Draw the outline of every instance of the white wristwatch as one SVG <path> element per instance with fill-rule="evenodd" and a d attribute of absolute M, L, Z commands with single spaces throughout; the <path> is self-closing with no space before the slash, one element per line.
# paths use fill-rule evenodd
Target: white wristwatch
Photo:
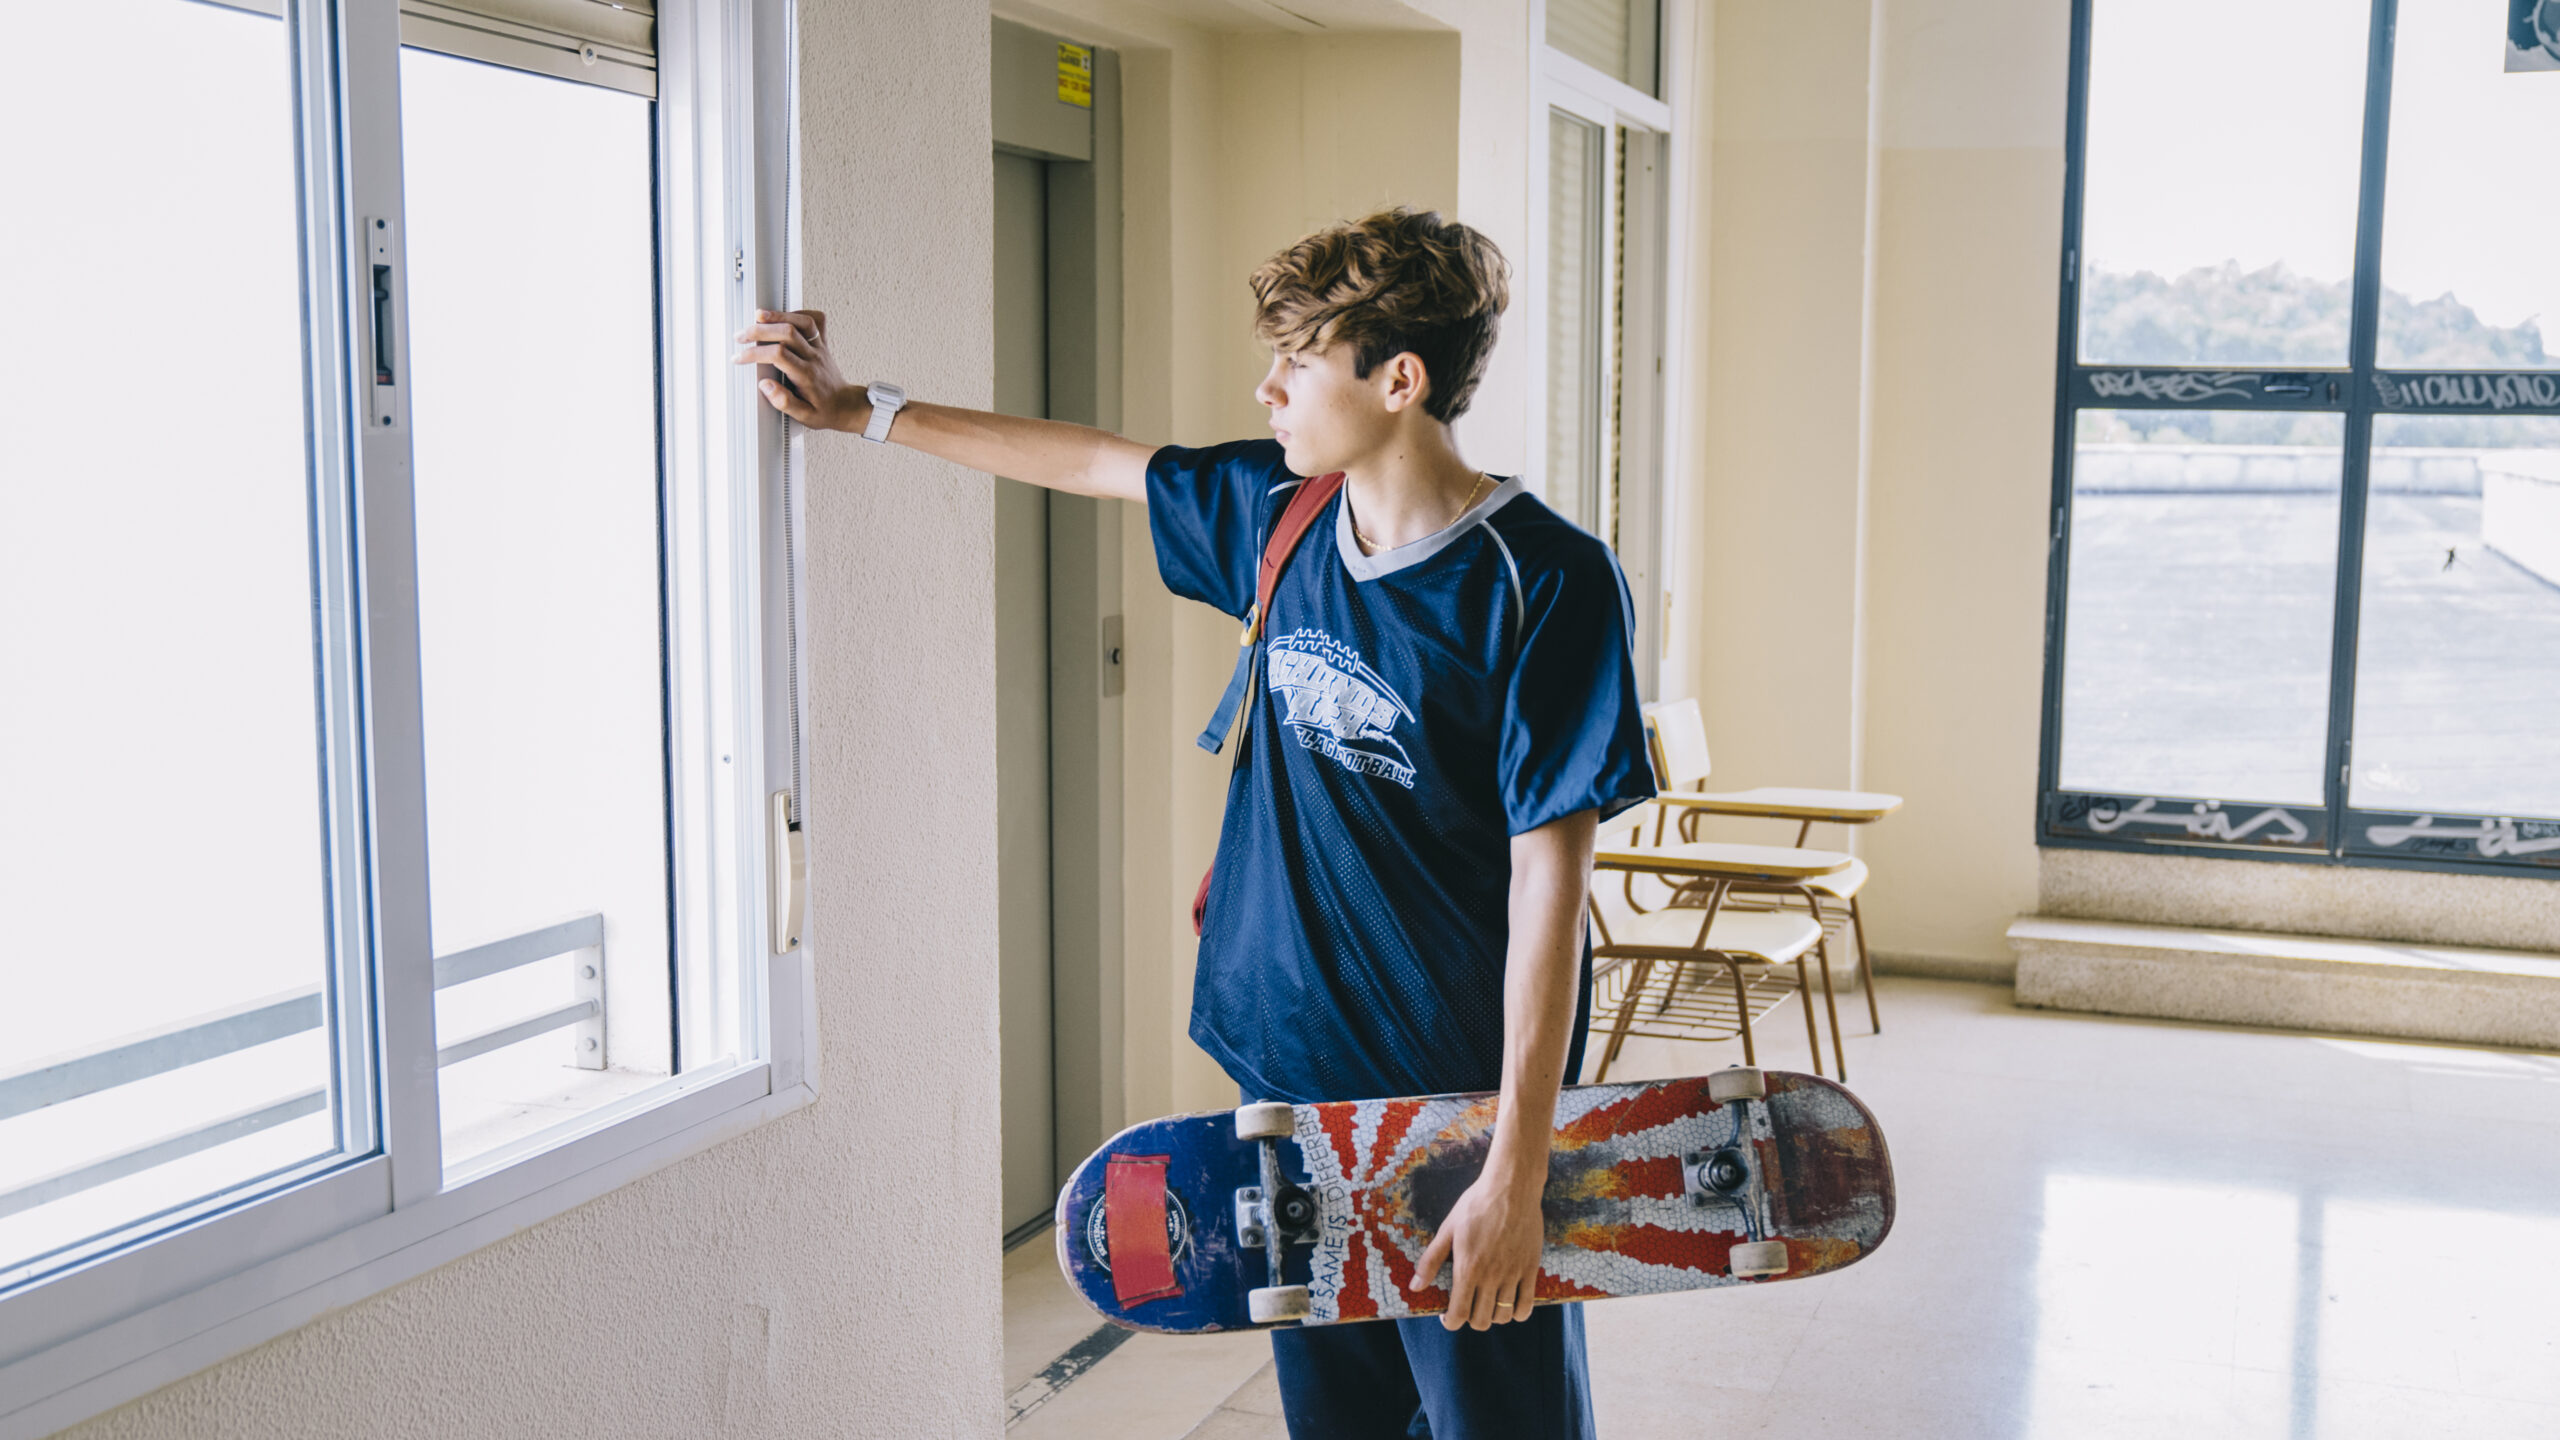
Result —
<path fill-rule="evenodd" d="M 886 443 L 896 415 L 906 403 L 907 396 L 901 387 L 883 381 L 870 384 L 867 392 L 871 410 L 862 438 L 877 443 Z"/>

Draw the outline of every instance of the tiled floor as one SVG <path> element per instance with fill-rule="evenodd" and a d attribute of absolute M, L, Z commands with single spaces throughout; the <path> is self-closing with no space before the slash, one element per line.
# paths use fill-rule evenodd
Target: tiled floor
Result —
<path fill-rule="evenodd" d="M 2053 1440 L 2167 1436 L 2180 1440 L 2405 1440 L 2560 1436 L 2560 1057 L 2019 1011 L 2003 987 L 1888 979 L 1881 992 L 1888 1032 L 1850 1037 L 1850 1081 L 1886 1125 L 1902 1196 L 1895 1235 L 1854 1269 L 1797 1283 L 1597 1304 L 1587 1314 L 1599 1429 L 1604 1437 Z M 1262 1338 L 1134 1336 L 1020 1420 L 1013 1436 L 1245 1440 L 1285 1435 Z M 1040 1245 L 1007 1267 L 1007 1382 L 1019 1385 L 1091 1328 Z M 1735 1048 L 1632 1042 L 1614 1078 L 1694 1072 L 1736 1061 Z M 1761 1058 L 1776 1069 L 1802 1066 L 1802 1034 L 1785 1015 Z"/>

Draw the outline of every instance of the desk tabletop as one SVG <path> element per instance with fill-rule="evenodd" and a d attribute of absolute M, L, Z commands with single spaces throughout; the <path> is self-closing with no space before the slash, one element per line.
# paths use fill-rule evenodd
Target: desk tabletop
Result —
<path fill-rule="evenodd" d="M 1656 797 L 1663 804 L 1704 813 L 1826 821 L 1857 824 L 1881 819 L 1902 807 L 1902 797 L 1888 793 L 1784 787 L 1763 787 L 1737 792 L 1709 793 L 1666 791 Z"/>
<path fill-rule="evenodd" d="M 1776 846 L 1718 842 L 1692 842 L 1653 846 L 1602 845 L 1595 854 L 1595 868 L 1730 879 L 1804 880 L 1837 873 L 1852 866 L 1854 858 L 1845 853 Z"/>

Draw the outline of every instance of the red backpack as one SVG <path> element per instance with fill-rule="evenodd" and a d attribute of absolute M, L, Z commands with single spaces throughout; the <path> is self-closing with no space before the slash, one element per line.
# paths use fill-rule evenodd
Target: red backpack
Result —
<path fill-rule="evenodd" d="M 1339 471 L 1304 481 L 1284 508 L 1261 556 L 1255 601 L 1246 619 L 1237 666 L 1209 724 L 1196 743 L 1215 755 L 1231 737 L 1239 743 L 1233 763 L 1242 765 L 1246 752 L 1243 742 L 1250 723 L 1248 703 L 1255 680 L 1260 643 L 1271 600 L 1282 571 L 1319 514 L 1341 489 L 1345 477 Z M 1214 860 L 1200 883 L 1192 909 L 1195 937 L 1203 933 L 1208 893 L 1215 869 Z"/>

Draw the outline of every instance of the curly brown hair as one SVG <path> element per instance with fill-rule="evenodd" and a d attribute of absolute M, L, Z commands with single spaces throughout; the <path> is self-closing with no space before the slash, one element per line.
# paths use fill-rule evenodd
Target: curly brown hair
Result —
<path fill-rule="evenodd" d="M 1444 424 L 1465 413 L 1497 338 L 1500 317 L 1508 302 L 1509 267 L 1496 246 L 1479 231 L 1436 214 L 1397 207 L 1309 234 L 1264 262 L 1248 281 L 1257 302 L 1255 336 L 1278 351 L 1287 352 L 1346 343 L 1355 348 L 1357 374 L 1365 379 L 1378 364 L 1409 351 L 1420 360 L 1430 381 L 1423 408 Z"/>

